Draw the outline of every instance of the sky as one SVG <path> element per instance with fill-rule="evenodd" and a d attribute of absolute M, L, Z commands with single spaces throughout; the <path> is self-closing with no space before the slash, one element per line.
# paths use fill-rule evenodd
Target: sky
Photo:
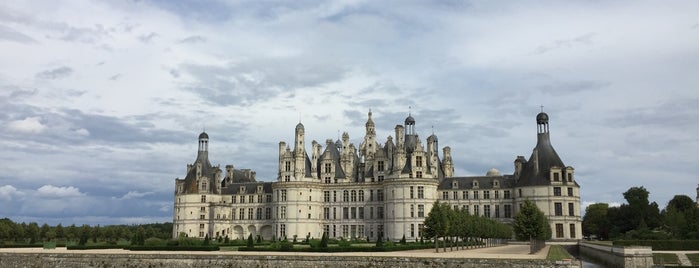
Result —
<path fill-rule="evenodd" d="M 624 204 L 622 193 L 634 186 L 644 186 L 662 209 L 674 195 L 683 194 L 695 198 L 699 175 L 699 1 L 687 1 L 197 1 L 143 0 L 121 1 L 0 1 L 0 218 L 52 224 L 130 224 L 172 221 L 175 178 L 184 178 L 187 164 L 196 160 L 198 134 L 204 130 L 210 135 L 209 157 L 214 165 L 254 169 L 260 181 L 276 181 L 279 141 L 293 141 L 295 124 L 304 123 L 307 142 L 338 138 L 338 133 L 347 132 L 355 146 L 362 142 L 368 110 L 372 111 L 380 143 L 411 113 L 421 140 L 434 133 L 441 147 L 450 146 L 457 176 L 484 175 L 490 167 L 511 175 L 517 155 L 529 157 L 536 143 L 536 115 L 542 109 L 550 115 L 551 142 L 565 164 L 574 167 L 583 206 L 598 202 Z"/>

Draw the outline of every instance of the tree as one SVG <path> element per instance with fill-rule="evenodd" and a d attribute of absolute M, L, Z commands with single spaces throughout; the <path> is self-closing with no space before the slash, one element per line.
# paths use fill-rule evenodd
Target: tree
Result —
<path fill-rule="evenodd" d="M 42 241 L 45 241 L 47 238 L 47 232 L 51 231 L 50 230 L 50 226 L 49 228 L 48 224 L 44 223 L 40 228 L 39 236 Z"/>
<path fill-rule="evenodd" d="M 696 224 L 699 222 L 699 209 L 691 198 L 685 195 L 675 195 L 668 203 L 665 209 L 662 213 L 663 227 L 666 230 L 676 239 L 696 239 L 699 235 L 699 225 Z"/>
<path fill-rule="evenodd" d="M 606 203 L 596 203 L 588 206 L 585 210 L 585 214 L 582 221 L 582 231 L 583 235 L 587 236 L 596 235 L 599 239 L 608 240 L 610 231 L 609 224 L 608 215 L 609 205 Z"/>
<path fill-rule="evenodd" d="M 329 238 L 327 233 L 324 232 L 322 237 L 320 243 L 319 247 L 322 248 L 327 248 L 328 246 L 328 242 Z"/>
<path fill-rule="evenodd" d="M 141 226 L 139 226 L 136 232 L 133 236 L 131 240 L 131 244 L 134 245 L 141 245 L 141 246 L 145 244 L 145 231 L 143 227 Z"/>
<path fill-rule="evenodd" d="M 433 237 L 434 239 L 436 252 L 438 252 L 438 241 L 440 237 L 445 237 L 447 234 L 449 229 L 448 226 L 449 222 L 448 217 L 448 206 L 440 203 L 437 200 L 433 205 L 425 221 L 425 226 L 424 232 L 427 237 Z"/>
<path fill-rule="evenodd" d="M 54 229 L 56 237 L 56 238 L 60 239 L 65 237 L 65 234 L 64 229 L 61 223 L 59 223 Z"/>
<path fill-rule="evenodd" d="M 254 248 L 254 243 L 252 235 L 252 233 L 250 233 L 247 239 L 247 248 Z"/>
<path fill-rule="evenodd" d="M 89 238 L 90 232 L 90 227 L 87 225 L 82 225 L 81 229 L 80 227 L 78 238 L 79 236 L 79 245 L 85 245 L 87 242 Z"/>
<path fill-rule="evenodd" d="M 27 227 L 26 232 L 27 236 L 30 240 L 29 244 L 34 244 L 39 239 L 39 235 L 40 231 L 38 224 L 35 222 L 31 222 Z"/>
<path fill-rule="evenodd" d="M 529 200 L 525 200 L 520 211 L 514 216 L 513 227 L 517 240 L 525 241 L 530 239 L 543 240 L 547 240 L 551 238 L 551 230 L 546 217 L 542 211 L 533 203 Z"/>

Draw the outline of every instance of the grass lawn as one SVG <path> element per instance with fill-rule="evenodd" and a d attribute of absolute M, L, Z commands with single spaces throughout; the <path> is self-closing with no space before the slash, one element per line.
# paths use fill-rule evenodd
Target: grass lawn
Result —
<path fill-rule="evenodd" d="M 679 259 L 676 254 L 672 253 L 653 253 L 653 260 L 655 264 L 674 264 L 679 265 L 680 263 Z"/>
<path fill-rule="evenodd" d="M 697 266 L 699 266 L 699 254 L 697 253 L 689 253 L 691 254 L 686 254 L 687 258 L 691 261 L 692 265 Z"/>
<path fill-rule="evenodd" d="M 562 246 L 558 245 L 551 245 L 547 256 L 547 260 L 554 260 L 554 261 L 566 259 L 572 259 L 572 257 Z"/>
<path fill-rule="evenodd" d="M 602 245 L 608 246 L 612 246 L 613 244 L 613 242 L 611 241 L 604 241 L 595 240 L 591 241 L 583 241 L 586 243 Z"/>

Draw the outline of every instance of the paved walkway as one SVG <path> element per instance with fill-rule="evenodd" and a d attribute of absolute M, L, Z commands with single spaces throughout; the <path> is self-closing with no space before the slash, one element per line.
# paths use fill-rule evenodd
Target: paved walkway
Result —
<path fill-rule="evenodd" d="M 691 262 L 686 255 L 687 254 L 699 254 L 699 251 L 653 251 L 653 253 L 666 253 L 675 254 L 677 255 L 681 265 L 684 266 L 692 266 Z"/>
<path fill-rule="evenodd" d="M 131 251 L 119 249 L 77 250 L 67 250 L 66 247 L 53 249 L 31 248 L 1 248 L 0 253 L 23 253 L 46 254 L 66 253 L 87 254 L 165 254 L 180 255 L 184 254 L 201 255 L 248 255 L 252 256 L 263 255 L 285 255 L 308 256 L 373 256 L 396 257 L 450 258 L 472 258 L 495 259 L 545 259 L 548 252 L 548 246 L 541 250 L 535 254 L 529 254 L 529 245 L 506 245 L 495 247 L 460 250 L 450 251 L 448 247 L 445 253 L 441 248 L 439 253 L 435 253 L 435 249 L 414 250 L 390 252 L 354 252 L 332 253 L 289 252 L 248 252 L 232 251 L 202 252 L 192 251 L 188 252 L 176 251 Z"/>

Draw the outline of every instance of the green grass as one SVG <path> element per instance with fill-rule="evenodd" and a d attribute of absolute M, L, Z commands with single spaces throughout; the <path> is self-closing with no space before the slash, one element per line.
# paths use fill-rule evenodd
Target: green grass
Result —
<path fill-rule="evenodd" d="M 686 254 L 687 258 L 691 261 L 692 265 L 697 266 L 699 266 L 699 253 L 688 253 L 690 254 Z"/>
<path fill-rule="evenodd" d="M 547 256 L 547 260 L 552 260 L 556 261 L 566 259 L 572 259 L 572 257 L 562 246 L 558 245 L 551 245 Z"/>
<path fill-rule="evenodd" d="M 613 244 L 613 242 L 611 241 L 601 241 L 596 240 L 592 241 L 583 241 L 586 243 L 602 245 L 608 246 L 612 246 Z"/>
<path fill-rule="evenodd" d="M 655 264 L 674 264 L 679 265 L 680 263 L 679 259 L 676 254 L 672 253 L 653 253 L 653 260 Z"/>

